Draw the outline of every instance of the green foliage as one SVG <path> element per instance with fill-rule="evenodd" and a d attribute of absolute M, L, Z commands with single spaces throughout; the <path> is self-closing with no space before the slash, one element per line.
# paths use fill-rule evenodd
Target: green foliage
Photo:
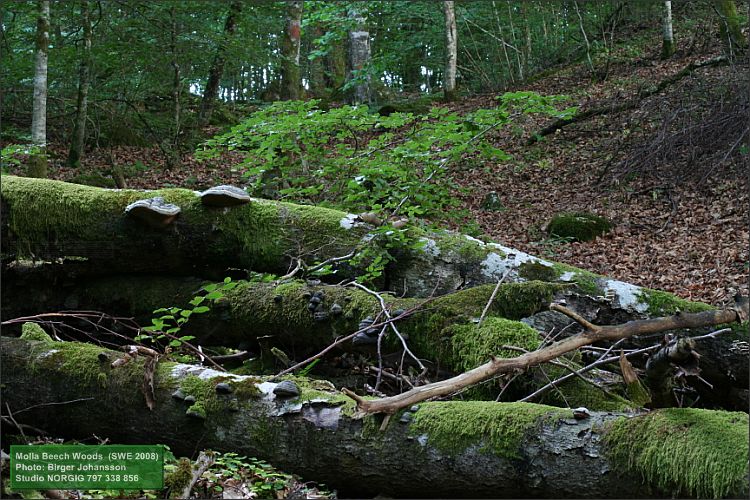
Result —
<path fill-rule="evenodd" d="M 465 116 L 440 108 L 432 108 L 426 116 L 416 116 L 410 113 L 393 113 L 389 116 L 374 115 L 364 106 L 355 107 L 347 106 L 323 110 L 318 100 L 278 102 L 258 111 L 228 132 L 205 142 L 197 154 L 204 159 L 216 157 L 222 150 L 235 150 L 244 152 L 244 160 L 239 167 L 250 180 L 256 194 L 263 194 L 270 186 L 276 188 L 280 197 L 305 202 L 330 205 L 353 211 L 373 211 L 389 214 L 397 209 L 403 215 L 429 218 L 450 214 L 456 203 L 451 191 L 448 165 L 466 155 L 476 155 L 489 160 L 507 159 L 508 155 L 485 139 L 488 131 L 509 123 L 512 112 L 535 113 L 558 116 L 572 111 L 556 109 L 561 97 L 544 97 L 532 92 L 516 92 L 499 97 L 499 107 L 480 110 Z"/>
<path fill-rule="evenodd" d="M 32 144 L 9 144 L 0 150 L 0 171 L 8 174 L 10 167 L 22 165 L 22 158 L 29 157 L 40 153 L 41 151 L 40 147 Z"/>
<path fill-rule="evenodd" d="M 196 337 L 187 335 L 178 336 L 182 328 L 189 320 L 193 314 L 202 314 L 210 311 L 210 304 L 218 302 L 225 297 L 225 292 L 233 289 L 239 284 L 228 277 L 221 283 L 209 284 L 201 287 L 200 293 L 188 302 L 193 307 L 189 308 L 172 307 L 166 308 L 159 308 L 153 311 L 156 316 L 151 320 L 153 324 L 141 329 L 149 334 L 139 334 L 134 340 L 139 341 L 148 340 L 152 342 L 169 338 L 168 347 L 176 349 L 181 347 L 183 343 L 194 339 Z"/>

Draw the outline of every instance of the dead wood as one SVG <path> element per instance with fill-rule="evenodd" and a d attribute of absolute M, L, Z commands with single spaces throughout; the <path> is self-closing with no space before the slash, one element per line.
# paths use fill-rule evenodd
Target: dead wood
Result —
<path fill-rule="evenodd" d="M 342 391 L 356 401 L 359 411 L 366 413 L 380 413 L 391 414 L 424 400 L 447 396 L 466 388 L 503 373 L 522 372 L 533 366 L 553 360 L 580 347 L 604 340 L 613 341 L 634 336 L 683 328 L 693 328 L 716 325 L 740 321 L 743 314 L 747 314 L 747 304 L 744 310 L 730 309 L 692 313 L 682 313 L 667 317 L 631 321 L 622 325 L 604 326 L 594 325 L 570 309 L 557 304 L 551 304 L 550 309 L 560 312 L 572 318 L 584 327 L 584 332 L 557 342 L 541 349 L 521 355 L 515 358 L 501 359 L 493 357 L 488 363 L 452 378 L 418 387 L 395 396 L 374 400 L 367 400 L 346 389 Z"/>

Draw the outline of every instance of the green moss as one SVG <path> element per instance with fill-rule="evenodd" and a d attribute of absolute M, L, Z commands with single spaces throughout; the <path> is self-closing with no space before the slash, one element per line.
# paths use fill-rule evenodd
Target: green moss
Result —
<path fill-rule="evenodd" d="M 627 385 L 626 389 L 628 394 L 629 399 L 638 407 L 640 408 L 644 407 L 651 402 L 651 396 L 647 390 L 639 380 L 636 380 L 631 383 Z"/>
<path fill-rule="evenodd" d="M 595 296 L 603 295 L 603 291 L 597 282 L 603 277 L 594 273 L 578 268 L 562 263 L 553 262 L 553 268 L 557 271 L 558 275 L 557 280 L 566 273 L 572 273 L 571 282 L 575 283 L 577 288 L 583 293 Z"/>
<path fill-rule="evenodd" d="M 453 326 L 448 329 L 452 351 L 449 364 L 452 369 L 459 371 L 467 371 L 489 361 L 491 356 L 506 358 L 516 357 L 523 354 L 517 351 L 502 349 L 503 344 L 522 348 L 528 350 L 535 350 L 540 344 L 539 332 L 524 323 L 496 317 L 487 317 L 479 327 L 474 323 Z"/>
<path fill-rule="evenodd" d="M 519 451 L 525 435 L 533 431 L 545 422 L 558 418 L 572 417 L 570 411 L 552 407 L 527 403 L 501 403 L 477 401 L 463 402 L 432 402 L 422 403 L 415 415 L 409 431 L 412 436 L 427 434 L 429 444 L 449 453 L 459 453 L 472 446 L 480 446 L 480 451 L 506 458 L 520 458 Z"/>
<path fill-rule="evenodd" d="M 739 497 L 748 495 L 748 415 L 740 412 L 729 412 L 687 408 L 670 408 L 627 419 L 619 419 L 608 427 L 604 438 L 610 459 L 618 467 L 623 467 L 640 474 L 649 482 L 676 496 L 688 495 L 704 498 Z"/>
<path fill-rule="evenodd" d="M 54 344 L 55 342 L 42 328 L 41 326 L 35 323 L 27 322 L 22 325 L 22 331 L 21 338 L 27 340 L 33 340 L 43 342 L 49 344 Z"/>
<path fill-rule="evenodd" d="M 704 303 L 687 301 L 667 292 L 645 288 L 643 288 L 639 296 L 639 300 L 644 303 L 648 304 L 648 312 L 650 316 L 662 316 L 671 315 L 680 312 L 687 312 L 692 313 L 715 309 L 711 306 Z"/>
<path fill-rule="evenodd" d="M 556 281 L 560 274 L 554 267 L 548 266 L 536 261 L 528 261 L 520 264 L 518 271 L 519 276 L 528 280 L 536 280 L 550 282 Z"/>
<path fill-rule="evenodd" d="M 187 396 L 193 396 L 196 400 L 189 410 L 194 408 L 201 411 L 204 416 L 211 414 L 219 413 L 224 408 L 217 394 L 215 388 L 216 384 L 222 381 L 222 378 L 215 378 L 205 380 L 193 375 L 189 375 L 181 380 L 180 385 L 181 391 Z"/>
<path fill-rule="evenodd" d="M 554 216 L 548 226 L 548 231 L 550 235 L 566 238 L 570 238 L 576 241 L 589 241 L 610 231 L 611 227 L 611 223 L 605 218 L 594 214 L 583 212 L 575 212 L 571 213 L 564 213 Z"/>
<path fill-rule="evenodd" d="M 239 381 L 232 379 L 228 382 L 233 389 L 233 394 L 240 399 L 248 399 L 261 397 L 262 393 L 258 387 L 260 379 L 254 377 L 250 377 Z"/>
<path fill-rule="evenodd" d="M 177 464 L 176 469 L 166 474 L 164 480 L 164 486 L 169 490 L 171 498 L 177 498 L 190 483 L 192 479 L 192 465 L 189 459 L 185 458 L 181 458 Z"/>
<path fill-rule="evenodd" d="M 75 176 L 70 181 L 71 183 L 96 187 L 107 188 L 116 188 L 116 184 L 114 180 L 99 173 L 84 173 Z"/>

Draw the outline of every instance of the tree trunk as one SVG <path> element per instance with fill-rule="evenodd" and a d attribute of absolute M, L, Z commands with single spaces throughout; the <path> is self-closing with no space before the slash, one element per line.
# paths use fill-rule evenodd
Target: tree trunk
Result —
<path fill-rule="evenodd" d="M 49 0 L 38 0 L 38 7 L 39 11 L 37 21 L 35 67 L 31 135 L 32 143 L 39 148 L 39 152 L 30 157 L 29 176 L 34 177 L 47 177 L 46 136 L 47 79 L 48 55 L 50 24 L 50 11 Z"/>
<path fill-rule="evenodd" d="M 366 25 L 366 6 L 354 3 L 350 7 L 348 16 L 356 26 L 353 30 L 349 32 L 349 57 L 351 70 L 349 77 L 350 80 L 355 80 L 351 101 L 354 104 L 369 104 L 372 102 L 371 79 L 369 67 L 371 54 L 370 51 L 370 39 L 369 31 Z"/>
<path fill-rule="evenodd" d="M 217 51 L 210 69 L 208 78 L 204 92 L 199 113 L 198 122 L 198 127 L 204 127 L 209 123 L 223 73 L 225 63 L 227 46 L 235 33 L 237 21 L 242 9 L 242 2 L 236 0 L 231 3 L 224 27 L 223 38 L 217 47 Z"/>
<path fill-rule="evenodd" d="M 663 32 L 662 42 L 662 53 L 661 55 L 662 59 L 668 59 L 675 53 L 675 44 L 673 34 L 672 20 L 671 1 L 667 0 L 664 3 Z"/>
<path fill-rule="evenodd" d="M 286 27 L 281 45 L 281 98 L 284 100 L 296 100 L 300 99 L 301 82 L 300 63 L 301 27 L 301 22 L 303 10 L 303 2 L 295 0 L 287 0 L 287 12 Z"/>
<path fill-rule="evenodd" d="M 4 258 L 36 256 L 45 260 L 61 259 L 90 275 L 110 275 L 118 273 L 174 273 L 207 277 L 224 277 L 229 268 L 284 274 L 289 271 L 290 256 L 299 256 L 309 264 L 347 255 L 363 245 L 376 246 L 370 233 L 374 228 L 354 215 L 330 209 L 256 199 L 247 204 L 227 210 L 205 207 L 193 190 L 166 189 L 148 193 L 131 190 L 114 191 L 54 181 L 5 176 L 0 191 L 2 202 L 2 250 Z M 506 283 L 538 279 L 580 288 L 592 295 L 613 294 L 612 306 L 641 314 L 652 310 L 649 301 L 653 291 L 535 257 L 514 249 L 445 231 L 433 233 L 407 226 L 407 234 L 425 243 L 421 249 L 390 249 L 396 260 L 386 271 L 391 290 L 419 297 L 444 294 L 462 288 L 497 282 L 503 275 Z M 131 202 L 161 195 L 167 202 L 177 204 L 183 210 L 173 223 L 162 229 L 151 228 L 123 212 Z M 337 282 L 358 272 L 345 259 L 332 263 L 337 270 L 334 278 Z M 71 257 L 88 259 L 81 263 Z"/>
<path fill-rule="evenodd" d="M 332 90 L 333 95 L 345 85 L 347 77 L 347 57 L 346 44 L 343 39 L 341 42 L 333 44 L 329 49 L 325 57 L 326 77 L 326 87 Z"/>
<path fill-rule="evenodd" d="M 456 77 L 457 55 L 457 31 L 454 4 L 453 0 L 446 0 L 444 3 L 446 43 L 446 62 L 444 74 L 444 97 L 446 101 L 452 101 L 456 99 Z"/>
<path fill-rule="evenodd" d="M 740 23 L 740 17 L 734 0 L 714 0 L 714 4 L 720 18 L 719 21 L 720 32 L 725 51 L 728 57 L 732 60 L 736 55 L 740 51 L 748 47 L 745 39 L 742 34 Z"/>
<path fill-rule="evenodd" d="M 621 414 L 591 412 L 589 419 L 573 420 L 570 410 L 523 403 L 501 404 L 490 402 L 432 402 L 395 416 L 384 424 L 381 416 L 355 417 L 353 405 L 323 381 L 295 379 L 302 392 L 298 398 L 283 399 L 273 393 L 277 384 L 188 365 L 161 362 L 156 367 L 153 410 L 146 409 L 144 392 L 138 390 L 145 376 L 142 357 L 113 369 L 111 362 L 125 355 L 95 346 L 53 341 L 39 331 L 25 339 L 1 338 L 3 401 L 19 423 L 31 425 L 66 438 L 85 438 L 94 434 L 117 443 L 159 443 L 168 445 L 175 454 L 191 454 L 199 447 L 254 456 L 337 489 L 342 496 L 366 497 L 378 494 L 401 497 L 461 496 L 466 497 L 604 497 L 742 496 L 747 494 L 747 414 L 696 410 L 672 410 L 621 420 Z M 657 469 L 632 457 L 610 462 L 607 456 L 649 446 L 651 426 L 658 428 L 660 446 L 650 460 L 662 465 Z M 676 461 L 670 454 L 672 445 L 697 462 L 688 475 L 681 467 L 668 468 Z M 630 442 L 607 442 L 607 432 L 632 437 Z M 698 442 L 693 436 L 712 435 L 711 443 Z M 228 387 L 229 394 L 216 388 L 221 381 Z M 179 399 L 189 395 L 197 399 L 191 404 Z M 723 451 L 720 456 L 710 454 L 716 446 Z"/>
<path fill-rule="evenodd" d="M 172 145 L 175 149 L 179 144 L 179 138 L 181 123 L 181 105 L 180 101 L 181 87 L 181 71 L 178 57 L 177 42 L 178 28 L 175 5 L 172 5 L 170 12 L 171 27 L 170 36 L 170 44 L 171 62 L 173 70 L 172 95 L 173 105 L 173 132 Z"/>
<path fill-rule="evenodd" d="M 310 92 L 313 97 L 319 98 L 325 96 L 327 93 L 324 63 L 324 57 L 319 56 L 309 61 L 309 70 Z M 311 51 L 315 48 L 314 41 L 323 36 L 323 29 L 318 25 L 310 26 L 311 34 L 311 40 L 309 44 Z"/>
<path fill-rule="evenodd" d="M 83 48 L 79 72 L 79 80 L 75 124 L 67 161 L 69 166 L 75 168 L 80 167 L 80 161 L 84 151 L 87 114 L 87 106 L 90 77 L 90 70 L 92 31 L 89 4 L 89 0 L 81 0 L 81 12 L 83 32 Z"/>

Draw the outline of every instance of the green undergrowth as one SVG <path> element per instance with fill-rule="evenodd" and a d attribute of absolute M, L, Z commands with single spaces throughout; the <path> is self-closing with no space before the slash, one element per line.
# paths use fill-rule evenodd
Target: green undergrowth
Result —
<path fill-rule="evenodd" d="M 542 425 L 561 418 L 568 418 L 572 416 L 570 411 L 543 405 L 524 403 L 499 403 L 484 401 L 465 401 L 463 402 L 429 402 L 421 404 L 410 427 L 410 435 L 415 436 L 426 434 L 428 438 L 427 444 L 449 453 L 457 454 L 473 446 L 478 446 L 481 452 L 494 454 L 500 457 L 511 459 L 520 459 L 520 450 L 524 437 Z"/>
<path fill-rule="evenodd" d="M 610 459 L 616 466 L 626 468 L 641 475 L 647 481 L 676 496 L 688 495 L 702 498 L 747 497 L 748 489 L 748 415 L 741 412 L 730 412 L 688 408 L 670 408 L 631 418 L 618 419 L 607 428 L 604 437 Z"/>

